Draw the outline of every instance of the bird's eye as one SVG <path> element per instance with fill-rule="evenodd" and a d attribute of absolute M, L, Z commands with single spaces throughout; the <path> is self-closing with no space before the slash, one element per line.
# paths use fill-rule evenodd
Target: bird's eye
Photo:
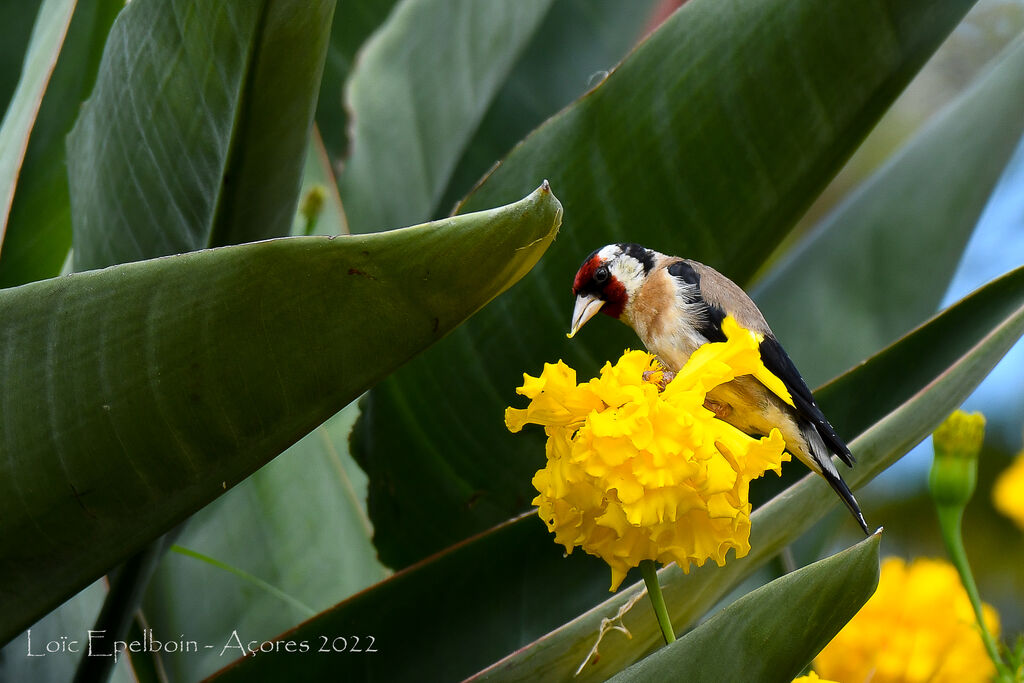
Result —
<path fill-rule="evenodd" d="M 595 270 L 593 277 L 596 283 L 603 283 L 609 278 L 609 272 L 606 266 L 601 266 Z"/>

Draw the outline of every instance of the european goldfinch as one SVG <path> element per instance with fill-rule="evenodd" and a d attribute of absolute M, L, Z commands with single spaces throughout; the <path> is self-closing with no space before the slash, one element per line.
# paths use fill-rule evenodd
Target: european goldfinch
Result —
<path fill-rule="evenodd" d="M 751 435 L 767 435 L 774 426 L 779 429 L 791 453 L 826 480 L 851 511 L 866 534 L 870 533 L 857 501 L 835 467 L 832 454 L 851 467 L 854 461 L 849 449 L 820 410 L 801 375 L 775 337 L 758 308 L 740 287 L 713 268 L 691 260 L 669 256 L 636 244 L 622 243 L 604 246 L 587 257 L 574 278 L 573 291 L 576 298 L 569 337 L 574 336 L 585 323 L 599 311 L 626 323 L 636 332 L 648 350 L 657 356 L 670 372 L 678 371 L 697 348 L 709 342 L 726 341 L 721 325 L 726 316 L 731 316 L 743 327 L 763 337 L 759 346 L 763 365 L 781 380 L 792 398 L 792 407 L 751 375 L 741 376 L 710 391 L 705 405 L 721 419 Z"/>

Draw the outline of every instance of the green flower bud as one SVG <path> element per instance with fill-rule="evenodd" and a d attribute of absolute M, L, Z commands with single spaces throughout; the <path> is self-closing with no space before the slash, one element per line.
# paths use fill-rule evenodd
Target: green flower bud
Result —
<path fill-rule="evenodd" d="M 985 417 L 980 413 L 970 414 L 957 410 L 944 421 L 933 433 L 934 458 L 929 477 L 929 490 L 936 505 L 964 507 L 973 495 L 977 481 L 977 463 L 984 437 Z"/>
<path fill-rule="evenodd" d="M 300 212 L 308 225 L 315 225 L 326 199 L 326 189 L 321 185 L 317 184 L 312 186 L 306 194 L 301 203 Z"/>

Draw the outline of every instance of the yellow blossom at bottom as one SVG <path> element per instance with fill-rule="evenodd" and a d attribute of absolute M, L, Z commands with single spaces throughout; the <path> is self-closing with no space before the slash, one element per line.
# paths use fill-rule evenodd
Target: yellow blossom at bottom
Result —
<path fill-rule="evenodd" d="M 1020 528 L 1024 530 L 1024 452 L 1021 452 L 1014 460 L 1010 466 L 999 475 L 993 489 L 993 501 L 996 509 L 1014 521 Z"/>
<path fill-rule="evenodd" d="M 838 682 L 820 678 L 815 671 L 810 671 L 807 675 L 798 677 L 799 678 L 794 679 L 792 683 L 838 683 Z"/>
<path fill-rule="evenodd" d="M 614 365 L 606 363 L 599 377 L 578 385 L 575 371 L 563 363 L 547 364 L 539 377 L 524 376 L 524 384 L 516 391 L 532 400 L 526 409 L 507 408 L 505 422 L 510 431 L 519 432 L 527 422 L 545 426 L 547 463 L 533 478 L 539 515 L 568 553 L 577 547 L 608 562 L 612 573 L 611 590 L 616 590 L 628 571 L 646 559 L 676 563 L 685 571 L 710 559 L 722 566 L 731 547 L 739 558 L 749 553 L 750 513 L 749 482 L 770 469 L 779 474 L 782 462 L 790 459 L 780 432 L 774 429 L 768 437 L 753 438 L 717 418 L 704 405 L 707 391 L 740 375 L 771 376 L 761 363 L 757 336 L 727 318 L 724 326 L 728 341 L 701 346 L 662 392 L 659 385 L 662 369 L 652 354 L 628 350 Z"/>
<path fill-rule="evenodd" d="M 883 561 L 877 590 L 860 611 L 821 652 L 814 662 L 814 670 L 823 677 L 847 683 L 884 683 L 897 682 L 966 683 L 990 681 L 997 671 L 985 650 L 969 599 L 953 566 L 946 561 L 920 558 L 907 565 L 901 558 L 888 558 Z M 989 605 L 983 605 L 985 623 L 995 636 L 999 630 L 998 614 Z"/>

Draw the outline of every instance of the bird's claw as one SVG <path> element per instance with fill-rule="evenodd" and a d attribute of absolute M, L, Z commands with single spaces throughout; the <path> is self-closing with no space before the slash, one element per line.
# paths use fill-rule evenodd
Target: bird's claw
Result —
<path fill-rule="evenodd" d="M 713 412 L 717 418 L 724 420 L 731 414 L 732 408 L 729 404 L 723 403 L 709 398 L 705 398 L 704 403 L 705 408 Z"/>
<path fill-rule="evenodd" d="M 676 374 L 675 372 L 668 370 L 649 370 L 643 372 L 642 377 L 643 381 L 648 382 L 652 382 L 655 375 L 660 375 L 660 379 L 657 381 L 658 391 L 664 391 L 669 382 L 670 382 L 675 378 Z"/>

